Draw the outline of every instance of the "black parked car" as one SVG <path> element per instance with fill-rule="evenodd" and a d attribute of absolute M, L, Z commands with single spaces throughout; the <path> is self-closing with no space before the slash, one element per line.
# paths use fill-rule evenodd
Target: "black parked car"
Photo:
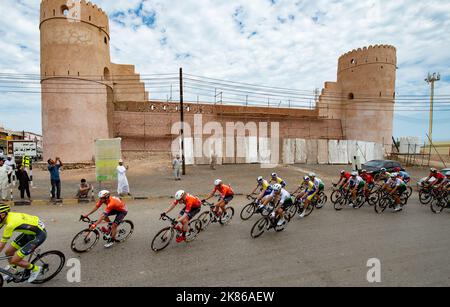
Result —
<path fill-rule="evenodd" d="M 403 171 L 405 171 L 404 170 L 401 165 L 398 161 L 386 160 L 371 160 L 362 165 L 363 170 L 364 169 L 373 176 L 375 177 L 376 175 L 380 173 L 381 169 L 384 168 L 389 172 L 394 172 L 394 169 L 399 168 Z"/>

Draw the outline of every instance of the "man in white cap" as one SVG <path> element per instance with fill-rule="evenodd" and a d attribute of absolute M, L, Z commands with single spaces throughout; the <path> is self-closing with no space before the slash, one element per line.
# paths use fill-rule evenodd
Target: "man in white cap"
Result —
<path fill-rule="evenodd" d="M 123 160 L 121 158 L 118 162 L 117 170 L 118 186 L 118 192 L 119 196 L 123 196 L 125 194 L 131 196 L 129 188 L 129 184 L 126 175 L 127 169 L 128 171 L 128 165 L 126 168 L 123 164 Z"/>

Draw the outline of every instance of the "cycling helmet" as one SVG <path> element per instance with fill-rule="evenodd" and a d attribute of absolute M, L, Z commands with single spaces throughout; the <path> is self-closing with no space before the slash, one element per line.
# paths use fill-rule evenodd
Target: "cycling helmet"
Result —
<path fill-rule="evenodd" d="M 279 184 L 274 184 L 273 187 L 273 191 L 276 192 L 280 192 L 282 188 L 283 187 Z"/>
<path fill-rule="evenodd" d="M 175 195 L 175 199 L 178 201 L 182 199 L 185 194 L 185 191 L 181 190 L 180 190 L 178 191 L 177 191 Z"/>
<path fill-rule="evenodd" d="M 340 173 L 342 175 L 343 175 L 347 172 L 345 170 L 341 170 Z"/>
<path fill-rule="evenodd" d="M 278 177 L 277 173 L 273 173 L 272 172 L 271 177 L 274 178 Z"/>
<path fill-rule="evenodd" d="M 257 182 L 262 182 L 263 181 L 263 177 L 261 176 L 260 176 L 257 178 Z"/>
<path fill-rule="evenodd" d="M 304 176 L 303 180 L 304 178 L 304 181 L 309 181 L 310 179 L 310 177 L 308 176 Z"/>
<path fill-rule="evenodd" d="M 446 175 L 447 177 L 450 176 L 450 171 L 448 171 L 445 173 L 445 177 Z"/>
<path fill-rule="evenodd" d="M 10 208 L 11 210 L 10 206 L 9 206 L 5 204 L 0 204 L 0 213 L 6 213 L 10 212 Z"/>
<path fill-rule="evenodd" d="M 437 169 L 433 168 L 431 168 L 430 171 L 432 173 L 437 173 Z"/>
<path fill-rule="evenodd" d="M 400 167 L 396 167 L 395 169 L 394 167 L 394 172 L 400 172 L 401 170 L 401 168 Z"/>
<path fill-rule="evenodd" d="M 361 169 L 361 173 L 367 173 L 367 170 L 363 169 L 362 171 Z"/>
<path fill-rule="evenodd" d="M 391 178 L 396 178 L 398 175 L 398 173 L 392 173 L 391 176 Z"/>
<path fill-rule="evenodd" d="M 353 177 L 354 177 L 358 176 L 358 172 L 354 171 L 351 173 L 352 178 Z"/>
<path fill-rule="evenodd" d="M 103 199 L 101 198 L 106 198 L 110 196 L 110 192 L 106 190 L 103 190 L 99 192 L 98 197 L 98 198 Z"/>
<path fill-rule="evenodd" d="M 216 186 L 220 186 L 218 185 L 222 184 L 222 180 L 218 179 L 216 181 L 215 179 L 214 185 Z"/>
<path fill-rule="evenodd" d="M 387 172 L 386 171 L 386 168 L 381 168 L 380 172 L 381 171 L 383 173 Z"/>
<path fill-rule="evenodd" d="M 316 175 L 315 173 L 309 173 L 309 177 L 313 178 L 317 176 Z"/>

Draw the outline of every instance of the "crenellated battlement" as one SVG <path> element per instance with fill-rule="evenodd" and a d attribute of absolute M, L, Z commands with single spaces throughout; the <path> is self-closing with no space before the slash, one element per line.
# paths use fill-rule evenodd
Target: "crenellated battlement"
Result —
<path fill-rule="evenodd" d="M 385 44 L 377 44 L 362 48 L 354 49 L 346 53 L 339 57 L 338 66 L 338 73 L 344 70 L 355 67 L 367 64 L 390 64 L 396 67 L 397 60 L 396 57 L 396 49 L 394 46 Z"/>
<path fill-rule="evenodd" d="M 85 0 L 41 0 L 40 19 L 40 23 L 53 19 L 68 19 L 69 22 L 83 22 L 91 24 L 103 30 L 109 35 L 109 20 L 108 16 L 101 8 L 94 4 Z"/>

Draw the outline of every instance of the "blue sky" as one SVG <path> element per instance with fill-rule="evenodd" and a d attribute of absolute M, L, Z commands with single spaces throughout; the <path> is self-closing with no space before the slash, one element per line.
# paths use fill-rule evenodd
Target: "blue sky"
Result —
<path fill-rule="evenodd" d="M 306 1 L 270 0 L 145 0 L 95 0 L 94 2 L 107 12 L 110 17 L 112 62 L 135 65 L 138 72 L 143 74 L 164 73 L 176 73 L 179 67 L 183 67 L 185 72 L 215 78 L 311 91 L 315 88 L 322 88 L 325 81 L 335 81 L 337 60 L 340 55 L 355 48 L 376 44 L 390 44 L 396 46 L 398 59 L 397 90 L 398 95 L 419 95 L 421 105 L 413 104 L 404 111 L 405 104 L 398 104 L 394 125 L 395 137 L 410 135 L 424 137 L 428 130 L 428 113 L 425 102 L 429 87 L 424 80 L 428 72 L 441 72 L 442 80 L 436 83 L 436 94 L 442 98 L 436 103 L 434 139 L 450 139 L 450 0 L 421 2 L 403 0 L 389 1 L 369 0 L 365 1 L 331 0 Z M 0 21 L 0 73 L 16 73 L 39 74 L 39 0 L 0 0 L 0 11 L 4 13 Z M 0 116 L 0 124 L 8 128 L 41 132 L 40 103 L 40 94 L 6 93 L 0 87 L 0 102 L 3 107 Z"/>

